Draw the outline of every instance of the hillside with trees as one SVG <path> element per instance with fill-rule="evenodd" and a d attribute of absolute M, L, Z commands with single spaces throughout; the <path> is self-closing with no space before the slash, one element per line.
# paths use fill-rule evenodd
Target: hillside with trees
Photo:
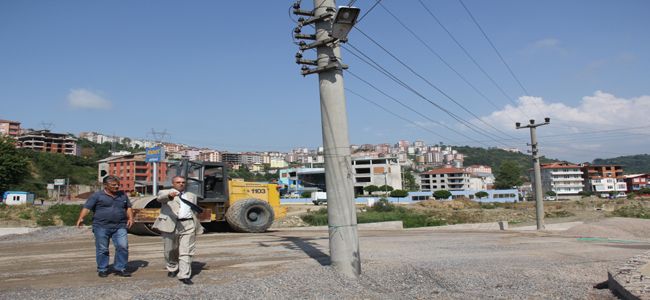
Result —
<path fill-rule="evenodd" d="M 613 158 L 601 159 L 595 159 L 592 164 L 606 165 L 611 164 L 618 165 L 622 165 L 625 174 L 629 174 L 650 173 L 650 155 L 646 154 L 641 154 L 637 155 L 623 156 Z"/>
<path fill-rule="evenodd" d="M 110 156 L 111 149 L 137 151 L 137 149 L 129 149 L 122 145 L 111 145 L 110 143 L 98 144 L 81 138 L 78 142 L 81 149 L 81 156 L 66 155 L 59 153 L 39 152 L 28 149 L 15 149 L 15 140 L 8 137 L 0 136 L 0 193 L 9 190 L 22 190 L 35 192 L 40 197 L 46 196 L 46 188 L 48 183 L 52 183 L 54 179 L 61 178 L 69 179 L 70 184 L 94 185 L 97 181 L 97 160 Z"/>
<path fill-rule="evenodd" d="M 476 164 L 490 166 L 493 170 L 494 174 L 498 173 L 500 166 L 507 161 L 512 162 L 507 164 L 509 168 L 515 168 L 519 170 L 521 176 L 528 176 L 529 169 L 532 169 L 532 156 L 518 152 L 512 152 L 495 148 L 489 148 L 489 149 L 466 146 L 455 146 L 452 148 L 465 155 L 464 156 L 464 166 L 468 166 Z M 539 162 L 544 163 L 556 162 L 559 160 L 552 159 L 548 159 L 542 156 Z"/>

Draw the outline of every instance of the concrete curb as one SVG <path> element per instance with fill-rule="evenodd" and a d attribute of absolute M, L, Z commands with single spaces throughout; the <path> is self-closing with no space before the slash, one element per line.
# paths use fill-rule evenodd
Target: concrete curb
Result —
<path fill-rule="evenodd" d="M 622 265 L 616 269 L 608 270 L 608 285 L 609 289 L 618 294 L 623 299 L 650 299 L 650 251 L 643 254 L 635 256 L 629 259 Z"/>
<path fill-rule="evenodd" d="M 377 230 L 403 230 L 403 221 L 390 221 L 388 222 L 366 223 L 356 225 L 358 230 L 362 231 Z M 321 230 L 328 230 L 328 226 L 310 226 L 306 227 L 290 227 L 274 228 L 270 228 L 270 230 L 287 231 L 298 231 Z"/>
<path fill-rule="evenodd" d="M 0 228 L 0 236 L 16 234 L 23 234 L 32 232 L 41 229 L 39 228 L 19 227 L 14 227 L 12 228 Z"/>

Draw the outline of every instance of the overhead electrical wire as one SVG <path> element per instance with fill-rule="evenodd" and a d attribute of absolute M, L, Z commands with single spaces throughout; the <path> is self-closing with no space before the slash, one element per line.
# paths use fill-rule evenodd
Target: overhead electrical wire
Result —
<path fill-rule="evenodd" d="M 398 114 L 379 104 L 348 88 L 344 88 L 349 92 L 354 95 L 378 107 L 388 113 L 396 117 L 414 125 L 432 134 L 437 136 L 439 138 L 447 140 L 451 142 L 455 142 L 454 141 L 426 127 Z M 352 74 L 350 75 L 357 76 Z"/>
<path fill-rule="evenodd" d="M 362 15 L 356 23 L 358 24 L 359 23 L 374 9 L 381 1 L 382 0 L 377 0 L 373 6 L 367 11 Z"/>
<path fill-rule="evenodd" d="M 460 105 L 457 101 L 450 96 L 414 70 L 400 59 L 356 26 L 357 31 L 359 32 L 403 66 L 436 90 L 444 96 L 454 102 Z M 471 130 L 476 132 L 482 135 L 489 136 L 492 134 L 463 119 L 445 108 L 425 97 L 422 98 L 427 101 L 467 127 Z M 362 53 L 361 51 L 349 43 L 347 44 L 355 48 L 356 52 Z M 497 139 L 492 139 L 496 142 L 500 143 Z M 414 90 L 413 89 L 409 87 L 410 90 Z"/>
<path fill-rule="evenodd" d="M 475 65 L 489 80 L 516 108 L 520 108 L 518 106 L 511 96 L 496 82 L 492 76 L 487 73 L 487 72 L 466 49 L 455 37 L 442 23 L 433 13 L 422 1 L 423 0 L 418 0 L 418 1 L 428 13 L 441 27 L 455 43 Z M 526 112 L 521 111 L 526 115 Z"/>
<path fill-rule="evenodd" d="M 381 7 L 390 15 L 406 30 L 416 39 L 427 49 L 441 61 L 463 81 L 485 100 L 495 108 L 495 109 L 500 110 L 501 108 L 499 107 L 490 99 L 474 85 L 452 66 L 437 52 L 417 34 L 410 28 L 399 18 L 384 5 L 380 4 Z M 508 116 L 514 124 L 516 121 Z M 474 115 L 477 119 L 481 119 L 472 113 L 470 114 Z M 492 126 L 487 123 L 485 124 L 493 128 Z M 468 110 L 464 107 L 461 107 L 465 110 Z"/>

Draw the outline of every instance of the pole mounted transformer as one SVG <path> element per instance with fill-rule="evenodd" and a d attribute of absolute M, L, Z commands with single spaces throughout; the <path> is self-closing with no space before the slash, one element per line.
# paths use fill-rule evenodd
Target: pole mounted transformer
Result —
<path fill-rule="evenodd" d="M 300 39 L 299 50 L 295 55 L 297 64 L 301 64 L 301 75 L 318 74 L 319 80 L 322 129 L 325 163 L 328 205 L 328 222 L 331 265 L 340 273 L 352 278 L 358 278 L 361 272 L 361 261 L 360 257 L 352 170 L 345 96 L 342 71 L 349 67 L 342 63 L 339 44 L 346 41 L 348 34 L 356 22 L 360 9 L 353 7 L 340 7 L 336 9 L 335 0 L 314 0 L 314 9 L 310 11 L 300 10 L 300 1 L 293 4 L 293 13 L 300 16 L 298 23 L 293 32 L 295 39 Z M 316 60 L 303 59 L 304 50 L 316 49 Z M 303 34 L 302 29 L 306 26 L 313 26 L 315 30 L 314 34 Z"/>

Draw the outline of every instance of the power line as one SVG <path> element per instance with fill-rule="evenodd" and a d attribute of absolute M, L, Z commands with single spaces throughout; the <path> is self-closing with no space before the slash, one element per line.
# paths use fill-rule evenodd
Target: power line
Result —
<path fill-rule="evenodd" d="M 450 139 L 435 132 L 430 129 L 423 126 L 409 119 L 397 114 L 394 112 L 375 102 L 346 87 L 345 90 L 370 103 L 378 107 L 388 113 L 396 117 L 414 125 L 437 136 L 439 138 L 451 141 Z M 357 76 L 353 74 L 352 74 L 350 75 Z"/>
<path fill-rule="evenodd" d="M 453 102 L 462 107 L 458 102 L 442 90 L 418 73 L 388 50 L 364 32 L 359 28 L 355 27 L 359 32 L 381 49 L 407 69 L 435 89 L 444 96 Z M 470 129 L 482 135 L 488 136 L 491 134 L 486 131 L 480 132 L 479 133 L 480 127 L 478 131 L 474 125 L 458 116 L 446 109 L 437 104 L 425 97 L 424 99 L 439 109 L 451 116 L 462 124 L 463 124 Z M 352 47 L 357 51 L 361 53 L 361 51 L 349 44 Z M 483 121 L 471 112 L 469 113 L 476 117 L 481 121 Z M 495 128 L 488 124 L 491 127 L 499 131 L 499 130 Z M 498 142 L 497 139 L 493 141 Z"/>
<path fill-rule="evenodd" d="M 474 23 L 476 25 L 483 35 L 502 62 L 506 67 L 511 75 L 525 93 L 527 95 L 531 95 L 523 85 L 519 79 L 514 73 L 491 40 L 483 29 L 479 24 L 473 15 L 465 4 L 462 0 L 458 0 L 470 17 Z"/>
<path fill-rule="evenodd" d="M 442 62 L 478 94 L 495 108 L 495 109 L 500 110 L 501 108 L 499 107 L 483 93 L 474 85 L 461 74 L 452 66 L 438 53 L 427 43 L 418 35 L 403 22 L 384 5 L 380 4 L 383 9 L 389 14 L 406 30 L 422 44 L 434 55 Z M 514 119 L 513 119 L 508 116 L 514 124 Z"/>
<path fill-rule="evenodd" d="M 362 20 L 379 4 L 381 0 L 377 0 L 373 6 L 365 13 L 362 15 L 356 23 L 358 24 Z"/>
<path fill-rule="evenodd" d="M 362 78 L 351 71 L 347 70 L 346 73 L 350 74 L 359 80 L 363 82 L 383 95 L 396 102 L 402 106 L 406 108 L 428 120 L 460 135 L 474 142 L 488 146 L 488 145 L 484 143 L 470 137 L 438 121 L 434 120 L 418 111 L 405 104 L 394 97 L 389 95 L 371 83 Z M 356 54 L 352 53 L 351 54 L 356 56 Z"/>
<path fill-rule="evenodd" d="M 513 100 L 513 99 L 484 69 L 476 60 L 466 49 L 454 36 L 442 23 L 433 13 L 422 1 L 423 0 L 418 0 L 419 2 L 425 9 L 428 13 L 443 29 L 448 35 L 465 54 L 474 64 L 490 81 L 515 107 L 518 107 L 516 103 Z M 525 116 L 527 114 L 524 112 Z"/>

